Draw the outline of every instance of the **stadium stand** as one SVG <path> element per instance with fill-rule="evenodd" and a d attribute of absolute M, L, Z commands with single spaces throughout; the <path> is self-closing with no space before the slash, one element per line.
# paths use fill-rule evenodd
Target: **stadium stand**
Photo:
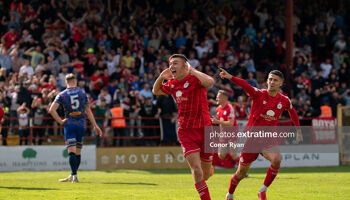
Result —
<path fill-rule="evenodd" d="M 234 75 L 248 80 L 250 84 L 258 88 L 266 88 L 265 78 L 268 72 L 277 69 L 290 74 L 290 82 L 293 87 L 289 92 L 284 86 L 282 92 L 288 94 L 300 117 L 337 116 L 337 105 L 350 105 L 350 65 L 349 50 L 350 40 L 349 29 L 350 21 L 349 6 L 337 4 L 336 1 L 316 1 L 294 0 L 294 64 L 292 72 L 286 69 L 283 58 L 285 47 L 284 33 L 285 29 L 285 1 L 213 1 L 193 0 L 187 1 L 169 0 L 163 1 L 83 0 L 60 1 L 16 0 L 14 1 L 0 1 L 0 31 L 1 39 L 0 62 L 0 101 L 5 110 L 6 132 L 10 138 L 15 138 L 19 135 L 18 126 L 19 122 L 17 109 L 24 106 L 30 109 L 31 126 L 45 125 L 45 131 L 37 135 L 48 141 L 56 135 L 61 135 L 61 131 L 53 129 L 56 125 L 46 112 L 57 93 L 66 87 L 64 80 L 65 75 L 72 72 L 76 74 L 79 81 L 78 85 L 88 93 L 96 116 L 101 117 L 99 123 L 106 126 L 105 135 L 113 137 L 113 130 L 109 127 L 110 109 L 117 105 L 124 109 L 125 126 L 121 128 L 134 127 L 124 133 L 125 137 L 139 138 L 150 137 L 148 142 L 126 142 L 125 145 L 158 145 L 160 136 L 167 145 L 176 142 L 175 131 L 169 129 L 175 129 L 176 105 L 170 103 L 171 99 L 153 96 L 151 89 L 156 77 L 168 66 L 168 58 L 173 52 L 186 54 L 192 66 L 214 77 L 216 83 L 208 92 L 211 109 L 215 111 L 214 99 L 218 90 L 226 90 L 230 96 L 230 101 L 244 103 L 245 112 L 249 112 L 250 106 L 249 99 L 240 88 L 218 77 L 218 66 L 222 66 Z M 165 130 L 147 130 L 141 126 L 149 126 L 153 128 L 166 127 Z M 157 120 L 160 116 L 169 120 Z"/>

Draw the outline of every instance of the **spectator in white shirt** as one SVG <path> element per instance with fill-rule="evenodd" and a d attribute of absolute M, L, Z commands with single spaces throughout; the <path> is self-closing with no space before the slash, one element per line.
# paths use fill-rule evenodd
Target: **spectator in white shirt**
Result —
<path fill-rule="evenodd" d="M 196 68 L 200 65 L 199 61 L 195 58 L 195 53 L 191 51 L 190 54 L 190 58 L 188 60 L 189 64 L 194 68 Z"/>
<path fill-rule="evenodd" d="M 206 46 L 205 45 L 204 41 L 201 41 L 199 46 L 196 46 L 196 48 L 197 54 L 199 59 L 202 58 L 203 53 L 206 52 L 208 53 L 209 52 L 209 48 Z"/>
<path fill-rule="evenodd" d="M 326 60 L 327 61 L 320 64 L 320 68 L 322 69 L 322 77 L 326 79 L 327 79 L 331 71 L 332 67 L 331 63 L 331 59 L 327 58 Z"/>
<path fill-rule="evenodd" d="M 19 75 L 21 76 L 25 73 L 23 72 L 27 72 L 27 78 L 29 79 L 33 76 L 34 72 L 33 68 L 32 67 L 31 65 L 30 67 L 30 62 L 29 60 L 25 60 L 24 63 L 24 65 L 20 68 Z"/>

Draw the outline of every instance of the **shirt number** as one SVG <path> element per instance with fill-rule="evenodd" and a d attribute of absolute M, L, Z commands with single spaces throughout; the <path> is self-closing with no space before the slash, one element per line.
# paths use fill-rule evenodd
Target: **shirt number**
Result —
<path fill-rule="evenodd" d="M 72 106 L 72 109 L 76 109 L 80 106 L 79 105 L 78 95 L 73 95 L 71 96 L 70 97 L 71 102 Z"/>

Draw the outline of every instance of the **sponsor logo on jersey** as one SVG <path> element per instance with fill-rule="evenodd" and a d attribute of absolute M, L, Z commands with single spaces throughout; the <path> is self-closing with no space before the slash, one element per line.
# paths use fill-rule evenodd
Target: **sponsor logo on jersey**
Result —
<path fill-rule="evenodd" d="M 271 110 L 269 110 L 265 113 L 269 116 L 272 116 L 272 118 L 275 114 L 275 112 Z"/>
<path fill-rule="evenodd" d="M 75 112 L 73 112 L 69 113 L 69 116 L 72 116 L 81 115 L 81 112 L 79 111 Z"/>
<path fill-rule="evenodd" d="M 261 117 L 268 121 L 274 121 L 278 119 L 275 117 L 273 116 L 275 116 L 275 112 L 273 110 L 269 110 L 265 113 L 267 114 L 260 114 L 260 118 Z"/>

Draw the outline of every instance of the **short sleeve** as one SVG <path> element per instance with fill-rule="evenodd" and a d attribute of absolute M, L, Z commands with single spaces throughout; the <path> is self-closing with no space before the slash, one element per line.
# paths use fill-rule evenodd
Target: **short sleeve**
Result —
<path fill-rule="evenodd" d="M 229 108 L 229 114 L 228 119 L 234 119 L 235 117 L 235 111 L 232 105 L 230 105 Z"/>
<path fill-rule="evenodd" d="M 247 96 L 249 96 L 253 99 L 257 98 L 261 93 L 261 90 L 255 87 L 252 88 L 255 89 L 248 92 L 246 91 Z"/>
<path fill-rule="evenodd" d="M 63 97 L 61 93 L 57 95 L 54 101 L 55 102 L 59 103 L 60 104 L 64 103 L 63 102 Z"/>
<path fill-rule="evenodd" d="M 292 109 L 293 107 L 291 100 L 287 97 L 285 98 L 287 98 L 286 109 L 288 111 Z"/>
<path fill-rule="evenodd" d="M 205 87 L 203 86 L 202 85 L 202 84 L 198 78 L 192 75 L 191 74 L 192 85 L 193 83 L 194 87 Z"/>
<path fill-rule="evenodd" d="M 82 96 L 84 105 L 88 104 L 89 102 L 87 95 L 83 90 L 82 92 Z"/>
<path fill-rule="evenodd" d="M 160 88 L 161 91 L 168 95 L 169 94 L 172 92 L 172 88 L 171 84 L 172 86 L 172 81 L 170 81 L 172 80 L 168 81 L 164 84 L 162 84 L 162 86 Z"/>

